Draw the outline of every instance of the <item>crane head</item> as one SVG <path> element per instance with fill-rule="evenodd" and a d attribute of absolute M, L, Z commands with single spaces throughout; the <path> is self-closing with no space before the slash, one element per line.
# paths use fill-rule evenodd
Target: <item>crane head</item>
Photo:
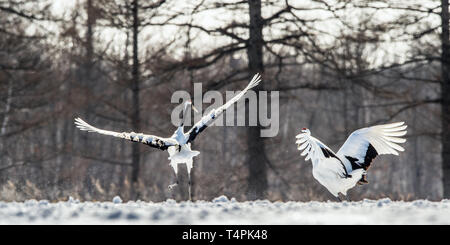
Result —
<path fill-rule="evenodd" d="M 199 112 L 193 104 L 191 100 L 190 100 L 186 102 L 189 106 L 190 105 L 193 110 L 197 113 L 199 113 Z"/>
<path fill-rule="evenodd" d="M 184 110 L 186 111 L 189 106 L 197 113 L 199 113 L 199 112 L 194 106 L 191 100 L 189 100 L 185 102 L 185 106 Z"/>
<path fill-rule="evenodd" d="M 301 132 L 304 133 L 305 133 L 309 134 L 310 132 L 311 131 L 307 128 L 302 128 Z"/>

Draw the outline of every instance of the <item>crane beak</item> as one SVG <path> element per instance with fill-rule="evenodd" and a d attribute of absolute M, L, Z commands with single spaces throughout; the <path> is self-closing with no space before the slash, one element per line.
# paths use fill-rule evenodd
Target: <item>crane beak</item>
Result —
<path fill-rule="evenodd" d="M 199 112 L 192 103 L 191 105 L 192 109 L 197 113 L 199 113 Z"/>

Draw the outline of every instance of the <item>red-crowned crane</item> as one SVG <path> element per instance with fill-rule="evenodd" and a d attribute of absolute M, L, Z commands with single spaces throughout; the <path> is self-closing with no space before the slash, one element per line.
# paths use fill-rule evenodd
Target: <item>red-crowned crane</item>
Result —
<path fill-rule="evenodd" d="M 161 150 L 167 150 L 169 154 L 170 165 L 177 176 L 178 164 L 186 163 L 189 179 L 189 199 L 191 199 L 191 191 L 190 172 L 193 166 L 193 157 L 197 156 L 201 152 L 191 150 L 191 142 L 205 129 L 229 107 L 239 100 L 248 90 L 258 85 L 261 80 L 260 74 L 256 74 L 252 79 L 246 88 L 222 106 L 212 110 L 198 122 L 188 131 L 184 133 L 184 123 L 189 107 L 191 107 L 196 110 L 190 101 L 184 103 L 183 117 L 179 126 L 171 137 L 165 138 L 141 133 L 127 132 L 117 132 L 99 129 L 88 124 L 80 118 L 76 118 L 75 121 L 76 126 L 81 130 L 91 132 L 95 132 L 100 134 L 112 136 L 129 140 L 135 142 L 139 142 Z M 178 184 L 178 180 L 176 184 L 169 185 L 169 189 L 171 189 Z"/>
<path fill-rule="evenodd" d="M 311 136 L 310 129 L 302 128 L 301 133 L 296 136 L 296 143 L 298 146 L 298 150 L 303 151 L 300 156 L 306 156 L 305 160 L 311 160 L 313 177 L 321 184 L 326 187 L 328 191 L 340 201 L 339 193 L 347 197 L 347 191 L 352 188 L 357 184 L 361 185 L 368 183 L 366 179 L 366 172 L 374 158 L 379 155 L 386 154 L 398 155 L 398 151 L 405 151 L 398 143 L 403 143 L 407 140 L 400 137 L 405 135 L 407 126 L 401 122 L 387 124 L 374 126 L 360 129 L 353 132 L 348 138 L 336 154 L 328 147 L 319 140 Z"/>

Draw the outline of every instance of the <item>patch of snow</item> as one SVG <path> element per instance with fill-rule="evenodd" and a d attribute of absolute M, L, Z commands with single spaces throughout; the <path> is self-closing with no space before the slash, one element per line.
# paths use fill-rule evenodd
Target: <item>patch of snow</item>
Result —
<path fill-rule="evenodd" d="M 224 203 L 229 202 L 229 200 L 225 195 L 221 195 L 223 196 L 220 196 L 216 198 L 215 198 L 211 201 L 214 203 Z"/>
<path fill-rule="evenodd" d="M 117 204 L 122 203 L 122 199 L 118 196 L 115 196 L 112 201 L 113 203 Z"/>
<path fill-rule="evenodd" d="M 119 196 L 113 198 L 112 202 L 81 202 L 71 197 L 65 202 L 59 202 L 53 203 L 46 200 L 30 200 L 23 202 L 0 202 L 0 224 L 450 224 L 450 200 L 444 200 L 437 202 L 425 200 L 418 200 L 410 202 L 398 201 L 393 201 L 387 198 L 378 200 L 364 200 L 356 202 L 319 202 L 315 201 L 305 202 L 272 202 L 265 200 L 239 202 L 224 196 L 217 197 L 211 201 L 177 202 L 171 199 L 158 203 L 139 201 L 122 202 Z"/>
<path fill-rule="evenodd" d="M 75 203 L 76 204 L 81 202 L 77 199 L 75 199 L 71 196 L 69 196 L 69 198 L 67 202 L 70 204 Z"/>

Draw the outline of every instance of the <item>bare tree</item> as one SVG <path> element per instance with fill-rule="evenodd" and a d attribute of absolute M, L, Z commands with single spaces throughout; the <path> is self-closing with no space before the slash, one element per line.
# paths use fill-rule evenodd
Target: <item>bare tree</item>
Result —
<path fill-rule="evenodd" d="M 441 31 L 441 68 L 442 76 L 441 95 L 442 101 L 441 103 L 442 111 L 442 155 L 443 183 L 444 193 L 444 198 L 450 198 L 450 53 L 449 16 L 449 0 L 441 0 L 441 20 L 442 24 Z"/>

